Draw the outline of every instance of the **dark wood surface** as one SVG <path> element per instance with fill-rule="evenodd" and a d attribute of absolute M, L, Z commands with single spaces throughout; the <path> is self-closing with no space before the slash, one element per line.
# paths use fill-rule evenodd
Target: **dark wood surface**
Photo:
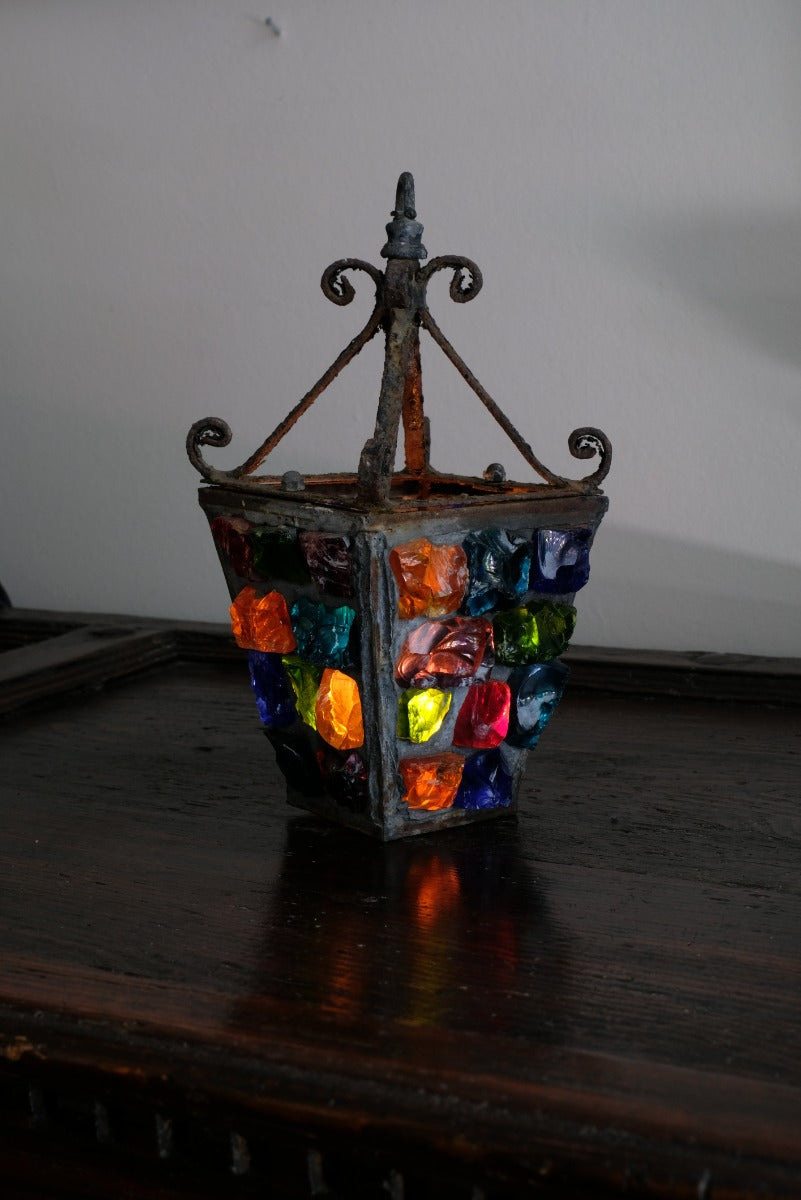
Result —
<path fill-rule="evenodd" d="M 290 810 L 249 694 L 244 664 L 223 635 L 207 627 L 8 613 L 0 623 L 8 650 L 0 695 L 10 713 L 0 728 L 0 1195 L 434 1197 L 578 1196 L 795 1197 L 801 1195 L 801 723 L 798 664 L 575 651 L 573 685 L 531 760 L 519 817 L 384 846 Z"/>

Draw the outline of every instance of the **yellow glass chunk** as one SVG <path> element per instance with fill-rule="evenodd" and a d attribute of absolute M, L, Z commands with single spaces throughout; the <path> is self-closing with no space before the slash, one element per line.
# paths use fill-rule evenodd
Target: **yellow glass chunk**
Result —
<path fill-rule="evenodd" d="M 238 593 L 230 608 L 232 630 L 238 645 L 243 648 L 285 654 L 295 649 L 296 643 L 285 598 L 281 593 L 274 591 L 260 597 L 253 587 L 247 586 Z"/>
<path fill-rule="evenodd" d="M 449 693 L 436 688 L 427 689 L 408 689 L 398 699 L 397 736 L 418 744 L 426 742 L 440 729 L 444 719 L 450 708 L 452 697 Z"/>
<path fill-rule="evenodd" d="M 286 671 L 296 698 L 296 710 L 302 721 L 313 729 L 316 729 L 316 701 L 323 669 L 317 665 L 305 663 L 295 655 L 282 657 L 282 663 Z"/>
<path fill-rule="evenodd" d="M 399 760 L 399 767 L 406 789 L 405 800 L 409 807 L 414 809 L 437 810 L 452 807 L 461 779 L 464 760 L 459 754 L 443 754 L 422 758 L 407 758 Z"/>
<path fill-rule="evenodd" d="M 435 545 L 425 538 L 420 538 L 393 548 L 389 557 L 390 565 L 397 581 L 399 594 L 398 616 L 405 619 L 420 616 L 442 616 L 458 609 L 463 599 L 469 578 L 466 553 L 460 545 Z"/>
<path fill-rule="evenodd" d="M 326 667 L 323 673 L 315 707 L 317 731 L 327 743 L 337 749 L 354 749 L 364 744 L 364 734 L 361 701 L 357 682 L 342 671 Z"/>

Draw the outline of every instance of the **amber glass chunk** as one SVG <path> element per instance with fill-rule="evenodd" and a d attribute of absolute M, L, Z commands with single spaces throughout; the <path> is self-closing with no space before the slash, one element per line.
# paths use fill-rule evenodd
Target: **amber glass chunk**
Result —
<path fill-rule="evenodd" d="M 230 607 L 232 629 L 238 645 L 244 648 L 283 654 L 291 652 L 296 644 L 285 599 L 281 593 L 273 591 L 259 597 L 254 588 L 249 586 L 240 591 Z"/>
<path fill-rule="evenodd" d="M 406 788 L 405 800 L 409 807 L 414 809 L 435 810 L 444 809 L 452 807 L 461 780 L 464 760 L 459 754 L 443 754 L 434 756 L 417 758 L 405 758 L 400 760 L 399 767 Z"/>
<path fill-rule="evenodd" d="M 328 667 L 323 673 L 315 707 L 317 731 L 325 741 L 336 749 L 345 750 L 360 747 L 364 741 L 364 733 L 361 701 L 358 686 L 354 679 L 342 672 Z"/>
<path fill-rule="evenodd" d="M 392 549 L 389 557 L 390 565 L 397 582 L 399 591 L 398 614 L 402 619 L 419 616 L 443 616 L 460 608 L 468 582 L 467 555 L 460 545 L 433 545 L 427 538 L 419 538 Z"/>
<path fill-rule="evenodd" d="M 492 663 L 493 641 L 492 625 L 487 618 L 453 618 L 443 621 L 426 621 L 410 632 L 405 640 L 396 664 L 396 681 L 403 687 L 427 688 L 431 686 L 446 687 L 467 686 L 483 674 L 485 678 Z"/>

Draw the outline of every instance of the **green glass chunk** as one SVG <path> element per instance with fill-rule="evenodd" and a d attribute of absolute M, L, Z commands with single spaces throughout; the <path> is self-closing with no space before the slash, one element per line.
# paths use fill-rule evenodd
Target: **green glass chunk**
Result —
<path fill-rule="evenodd" d="M 398 701 L 397 737 L 419 744 L 427 741 L 439 730 L 451 704 L 452 696 L 448 693 L 436 688 L 410 689 L 403 692 Z"/>
<path fill-rule="evenodd" d="M 310 584 L 311 578 L 307 565 L 301 551 L 296 534 L 292 531 L 267 527 L 258 527 L 250 530 L 249 537 L 252 548 L 252 559 L 253 567 L 260 577 L 270 580 L 279 580 L 302 584 Z"/>
<path fill-rule="evenodd" d="M 321 666 L 306 663 L 294 655 L 282 656 L 282 663 L 289 677 L 292 688 L 295 694 L 297 712 L 302 721 L 313 729 L 317 729 L 315 709 L 318 692 L 323 670 Z"/>
<path fill-rule="evenodd" d="M 573 606 L 547 601 L 498 613 L 493 620 L 496 661 L 511 666 L 520 666 L 539 661 L 546 661 L 556 657 L 566 650 L 575 627 L 576 611 Z"/>

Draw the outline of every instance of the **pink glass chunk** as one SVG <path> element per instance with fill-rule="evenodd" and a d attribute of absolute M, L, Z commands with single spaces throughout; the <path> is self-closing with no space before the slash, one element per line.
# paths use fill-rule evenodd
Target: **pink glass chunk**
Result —
<path fill-rule="evenodd" d="M 352 584 L 351 573 L 352 569 L 349 539 L 317 532 L 307 531 L 299 535 L 300 547 L 312 579 L 324 594 L 344 598 L 352 596 Z"/>
<path fill-rule="evenodd" d="M 489 749 L 498 746 L 508 732 L 510 717 L 511 691 L 507 683 L 498 680 L 477 684 L 469 689 L 457 717 L 453 737 L 453 745 L 481 749 Z"/>
<path fill-rule="evenodd" d="M 390 553 L 389 560 L 399 590 L 398 614 L 402 619 L 423 616 L 438 617 L 457 610 L 462 602 L 468 582 L 467 555 L 461 545 L 435 545 L 425 538 L 419 538 L 394 548 Z"/>
<path fill-rule="evenodd" d="M 475 679 L 485 677 L 493 663 L 493 634 L 491 622 L 485 618 L 455 618 L 442 621 L 426 621 L 410 632 L 405 640 L 396 664 L 396 681 L 403 687 L 427 688 L 432 686 L 443 687 L 458 687 L 470 685 Z"/>

